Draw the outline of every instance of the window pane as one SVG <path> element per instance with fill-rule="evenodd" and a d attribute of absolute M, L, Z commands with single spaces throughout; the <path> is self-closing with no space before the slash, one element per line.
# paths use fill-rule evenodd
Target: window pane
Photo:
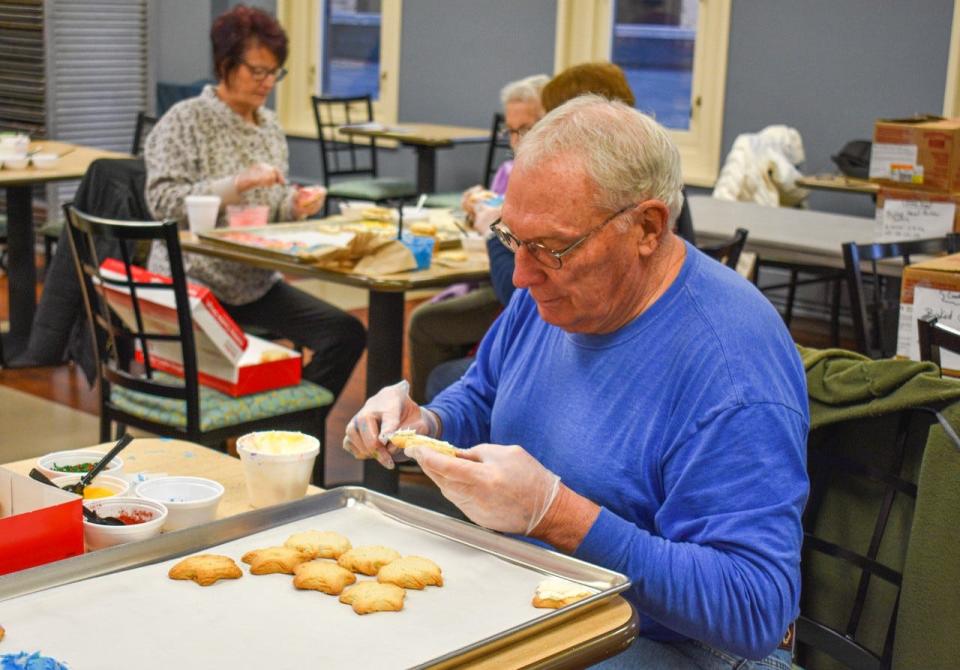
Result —
<path fill-rule="evenodd" d="M 615 8 L 611 60 L 622 68 L 635 95 L 637 108 L 654 116 L 663 125 L 672 129 L 684 130 L 689 129 L 694 50 L 699 0 L 617 0 Z"/>
<path fill-rule="evenodd" d="M 323 94 L 341 96 L 371 94 L 376 100 L 379 90 L 381 0 L 329 0 L 324 4 L 321 88 Z"/>

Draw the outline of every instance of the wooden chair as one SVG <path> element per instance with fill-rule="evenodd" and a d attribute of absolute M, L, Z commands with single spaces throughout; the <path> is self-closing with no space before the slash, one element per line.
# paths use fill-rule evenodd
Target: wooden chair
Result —
<path fill-rule="evenodd" d="M 960 354 L 960 331 L 944 324 L 938 323 L 937 317 L 922 317 L 917 320 L 920 357 L 922 361 L 931 361 L 941 368 L 941 347 L 956 354 Z"/>
<path fill-rule="evenodd" d="M 176 221 L 142 222 L 115 221 L 86 215 L 68 204 L 64 208 L 74 260 L 91 331 L 97 366 L 100 408 L 100 441 L 110 441 L 112 424 L 116 422 L 118 436 L 128 424 L 157 434 L 217 447 L 226 439 L 256 430 L 271 429 L 301 430 L 322 439 L 326 412 L 333 401 L 331 392 L 306 380 L 295 386 L 234 398 L 199 384 L 196 345 Z M 165 245 L 170 258 L 171 284 L 144 283 L 131 279 L 133 249 L 141 240 Z M 148 313 L 137 291 L 148 287 L 154 291 L 170 291 L 176 308 L 175 328 L 159 327 L 143 316 Z M 162 340 L 178 346 L 183 364 L 183 379 L 157 371 L 151 359 L 151 347 Z M 105 276 L 100 270 L 101 259 L 96 251 L 114 244 L 125 270 L 125 277 Z M 107 289 L 112 287 L 129 297 L 129 311 L 133 316 L 122 323 L 107 302 Z M 316 460 L 313 482 L 323 485 L 323 452 Z M 142 364 L 133 361 L 134 345 L 138 346 L 143 358 Z"/>
<path fill-rule="evenodd" d="M 889 296 L 890 287 L 878 271 L 878 262 L 882 260 L 900 258 L 905 266 L 909 264 L 911 256 L 953 253 L 960 249 L 960 235 L 950 234 L 945 237 L 884 243 L 858 244 L 851 242 L 842 245 L 846 279 L 849 291 L 851 316 L 853 320 L 858 352 L 876 358 L 890 357 L 896 353 L 896 326 L 899 316 L 899 293 Z M 865 290 L 865 278 L 860 265 L 865 262 L 870 262 L 869 297 Z"/>
<path fill-rule="evenodd" d="M 157 117 L 151 116 L 143 112 L 138 112 L 136 119 L 136 123 L 130 153 L 134 156 L 140 157 L 142 155 L 143 145 L 147 136 L 159 120 Z"/>
<path fill-rule="evenodd" d="M 416 199 L 418 193 L 414 183 L 404 179 L 378 176 L 376 139 L 353 138 L 349 141 L 340 141 L 335 139 L 338 127 L 343 125 L 368 123 L 373 121 L 372 101 L 369 95 L 348 97 L 311 96 L 318 136 L 324 183 L 328 190 L 325 212 L 332 199 L 356 200 L 368 200 L 380 204 Z"/>
<path fill-rule="evenodd" d="M 928 408 L 914 408 L 883 416 L 832 424 L 810 433 L 807 466 L 812 488 L 803 516 L 804 540 L 801 562 L 802 580 L 800 615 L 797 620 L 797 663 L 808 669 L 842 666 L 859 670 L 883 670 L 891 667 L 899 606 L 903 567 L 910 535 L 914 506 L 918 496 L 917 477 L 930 425 L 941 417 Z"/>
<path fill-rule="evenodd" d="M 736 270 L 740 256 L 744 248 L 749 230 L 742 228 L 737 228 L 733 237 L 727 241 L 712 245 L 707 245 L 699 246 L 698 249 L 714 259 L 732 269 Z"/>

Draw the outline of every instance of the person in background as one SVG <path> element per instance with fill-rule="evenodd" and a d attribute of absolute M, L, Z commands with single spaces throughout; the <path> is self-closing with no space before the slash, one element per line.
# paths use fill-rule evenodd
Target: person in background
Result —
<path fill-rule="evenodd" d="M 418 402 L 429 401 L 438 393 L 461 377 L 474 359 L 473 355 L 463 356 L 463 351 L 476 345 L 482 336 L 470 331 L 471 338 L 463 345 L 462 338 L 458 351 L 438 347 L 428 348 L 428 342 L 444 338 L 444 323 L 435 323 L 422 319 L 410 324 L 413 389 L 412 396 Z M 596 94 L 634 106 L 635 98 L 622 69 L 610 62 L 595 62 L 573 66 L 566 69 L 542 85 L 540 94 L 541 116 L 568 100 L 584 94 Z M 496 312 L 490 315 L 484 332 L 501 308 L 506 306 L 514 289 L 512 278 L 514 267 L 513 254 L 496 240 L 489 230 L 489 226 L 500 214 L 500 203 L 483 202 L 483 193 L 477 194 L 477 186 L 465 192 L 463 207 L 479 231 L 489 234 L 487 244 L 491 276 L 491 287 L 498 300 Z M 495 187 L 498 183 L 497 177 L 504 173 L 502 193 L 506 191 L 507 180 L 514 161 L 507 161 L 492 181 Z M 432 360 L 421 352 L 422 366 L 416 365 L 417 355 L 420 351 L 432 352 L 436 358 Z M 511 146 L 515 149 L 523 134 L 511 132 Z M 427 368 L 429 374 L 422 391 L 420 379 L 424 376 L 418 368 Z M 435 366 L 431 371 L 428 366 Z"/>
<path fill-rule="evenodd" d="M 441 299 L 418 306 L 411 315 L 409 327 L 412 393 L 420 401 L 427 400 L 427 377 L 440 363 L 460 359 L 478 342 L 506 303 L 513 288 L 510 279 L 512 259 L 510 254 L 498 248 L 490 256 L 491 284 L 454 297 L 437 296 Z M 544 114 L 540 100 L 541 90 L 549 78 L 545 75 L 536 75 L 506 84 L 500 95 L 511 149 L 515 150 L 521 139 Z M 513 161 L 508 159 L 499 167 L 490 184 L 490 190 L 478 185 L 465 190 L 461 204 L 470 221 L 489 230 L 489 225 L 496 217 L 497 207 L 483 204 L 485 200 L 505 194 Z M 461 375 L 465 366 L 451 371 L 452 381 Z"/>
<path fill-rule="evenodd" d="M 480 345 L 475 364 L 427 407 L 414 403 L 402 382 L 372 396 L 348 426 L 343 447 L 359 458 L 375 458 L 393 468 L 392 432 L 403 427 L 468 448 L 453 458 L 423 447 L 406 450 L 449 500 L 478 525 L 535 540 L 576 557 L 626 574 L 633 584 L 625 594 L 640 614 L 639 639 L 607 667 L 682 668 L 791 668 L 793 622 L 799 611 L 802 514 L 809 486 L 804 462 L 809 419 L 805 374 L 798 352 L 778 313 L 754 285 L 671 232 L 681 204 L 680 156 L 664 128 L 635 109 L 594 96 L 581 96 L 546 115 L 520 144 L 500 220 L 492 226 L 502 243 L 515 251 L 514 296 Z"/>
<path fill-rule="evenodd" d="M 271 222 L 298 220 L 319 212 L 326 196 L 323 187 L 299 188 L 286 183 L 288 152 L 286 140 L 273 111 L 263 107 L 276 82 L 286 74 L 282 65 L 287 55 L 287 37 L 278 22 L 264 10 L 238 5 L 217 18 L 211 28 L 213 62 L 218 84 L 206 86 L 199 96 L 178 103 L 163 116 L 148 137 L 144 153 L 147 170 L 146 194 L 149 207 L 157 219 L 176 219 L 186 228 L 185 196 L 196 194 L 213 194 L 222 198 L 217 227 L 227 226 L 225 207 L 231 204 L 267 205 Z M 189 280 L 209 287 L 240 326 L 265 328 L 314 352 L 303 376 L 339 395 L 365 346 L 366 331 L 358 319 L 286 283 L 278 273 L 206 256 L 184 254 L 184 263 Z M 148 266 L 155 272 L 169 275 L 169 263 L 163 245 L 154 245 Z"/>

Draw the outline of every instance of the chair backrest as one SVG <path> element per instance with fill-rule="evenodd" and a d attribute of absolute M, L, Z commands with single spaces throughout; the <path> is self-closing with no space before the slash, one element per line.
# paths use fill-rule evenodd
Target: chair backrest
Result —
<path fill-rule="evenodd" d="M 88 215 L 67 204 L 64 208 L 71 247 L 94 343 L 102 408 L 111 407 L 110 386 L 116 385 L 135 391 L 186 402 L 186 432 L 198 434 L 200 423 L 198 381 L 195 340 L 176 221 L 150 222 L 116 221 Z M 132 269 L 135 246 L 142 241 L 165 244 L 170 263 L 171 282 L 167 284 L 136 281 Z M 168 384 L 154 379 L 154 368 L 151 358 L 151 344 L 159 341 L 172 342 L 180 348 L 184 377 L 183 384 Z M 167 323 L 160 327 L 141 302 L 139 291 L 148 288 L 153 292 L 170 291 L 176 308 L 176 330 L 171 331 Z M 101 273 L 101 263 L 105 257 L 119 257 L 124 272 L 120 277 Z M 131 361 L 133 343 L 138 345 L 143 355 L 142 369 Z"/>
<path fill-rule="evenodd" d="M 732 238 L 724 242 L 712 245 L 698 246 L 699 250 L 730 268 L 736 270 L 739 259 L 744 247 L 749 231 L 743 228 L 738 228 Z"/>
<path fill-rule="evenodd" d="M 884 416 L 829 425 L 812 432 L 808 442 L 808 470 L 812 487 L 803 515 L 804 541 L 801 562 L 802 576 L 801 605 L 797 625 L 797 662 L 808 668 L 843 666 L 863 670 L 882 670 L 891 667 L 903 571 L 918 489 L 918 475 L 930 425 L 936 418 L 931 409 L 916 408 Z"/>
<path fill-rule="evenodd" d="M 480 181 L 486 188 L 491 185 L 492 179 L 500 164 L 507 158 L 513 156 L 509 140 L 509 134 L 506 128 L 504 115 L 499 112 L 494 114 L 491 130 L 491 135 L 488 145 L 483 173 Z"/>
<path fill-rule="evenodd" d="M 150 116 L 143 112 L 138 112 L 136 122 L 132 143 L 131 152 L 132 156 L 141 156 L 144 142 L 151 131 L 158 121 L 158 117 Z"/>
<path fill-rule="evenodd" d="M 348 141 L 336 140 L 337 128 L 343 125 L 368 123 L 373 121 L 372 101 L 370 95 L 346 97 L 311 96 L 318 136 L 324 184 L 329 187 L 332 178 L 343 176 L 365 176 L 375 178 L 378 172 L 376 146 L 375 139 L 355 137 Z"/>
<path fill-rule="evenodd" d="M 939 322 L 935 316 L 919 317 L 917 321 L 918 329 L 918 340 L 921 361 L 932 361 L 941 367 L 941 347 L 960 356 L 960 331 Z"/>
<path fill-rule="evenodd" d="M 905 266 L 910 263 L 911 256 L 953 253 L 960 250 L 960 235 L 950 234 L 945 237 L 884 243 L 857 244 L 852 242 L 842 244 L 844 263 L 850 299 L 850 307 L 858 351 L 872 357 L 890 357 L 896 352 L 896 326 L 899 316 L 899 293 L 886 295 L 897 286 L 885 281 L 878 271 L 878 261 L 900 258 Z M 865 286 L 865 276 L 860 264 L 870 262 L 869 287 Z"/>

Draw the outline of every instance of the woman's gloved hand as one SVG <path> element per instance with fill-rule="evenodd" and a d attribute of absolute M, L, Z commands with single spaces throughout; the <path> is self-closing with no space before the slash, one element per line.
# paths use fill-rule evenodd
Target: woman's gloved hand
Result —
<path fill-rule="evenodd" d="M 454 458 L 423 447 L 416 447 L 406 450 L 406 455 L 416 460 L 424 471 L 438 486 L 444 496 L 454 504 L 471 520 L 484 527 L 508 533 L 530 534 L 541 521 L 555 500 L 560 487 L 560 477 L 548 470 L 520 446 L 481 444 L 462 452 L 462 456 Z"/>
<path fill-rule="evenodd" d="M 267 187 L 279 184 L 285 184 L 285 179 L 281 171 L 277 168 L 266 163 L 260 162 L 252 165 L 240 172 L 234 179 L 234 186 L 237 192 L 242 193 L 248 190 L 259 187 Z"/>
<path fill-rule="evenodd" d="M 389 469 L 394 469 L 394 461 L 392 455 L 399 451 L 397 447 L 389 443 L 389 436 L 400 428 L 412 429 L 420 434 L 436 437 L 438 426 L 436 417 L 430 412 L 421 408 L 409 397 L 409 384 L 405 380 L 391 386 L 385 387 L 369 399 L 348 424 L 342 447 L 359 459 L 376 458 L 380 464 Z"/>

